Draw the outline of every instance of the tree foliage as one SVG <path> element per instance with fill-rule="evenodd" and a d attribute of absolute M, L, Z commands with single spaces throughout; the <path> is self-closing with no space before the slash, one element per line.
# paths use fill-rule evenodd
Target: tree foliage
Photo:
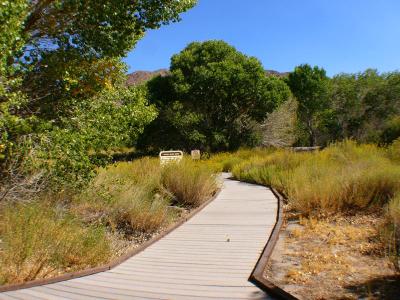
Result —
<path fill-rule="evenodd" d="M 36 156 L 41 159 L 37 163 L 46 162 L 41 167 L 48 168 L 53 178 L 57 181 L 61 181 L 78 185 L 83 183 L 94 175 L 93 165 L 101 165 L 107 161 L 106 150 L 134 144 L 146 125 L 156 117 L 157 112 L 154 106 L 148 106 L 145 90 L 138 88 L 130 89 L 115 89 L 105 90 L 94 99 L 90 98 L 83 101 L 79 100 L 74 106 L 73 117 L 61 118 L 59 125 L 51 127 L 49 131 L 39 135 L 40 143 L 40 152 Z M 55 163 L 47 165 L 48 159 Z"/>
<path fill-rule="evenodd" d="M 298 112 L 299 118 L 308 135 L 310 145 L 313 146 L 317 143 L 317 132 L 318 124 L 320 120 L 319 116 L 328 108 L 328 96 L 329 88 L 328 84 L 329 82 L 325 70 L 316 66 L 312 67 L 307 64 L 296 67 L 294 71 L 289 74 L 287 82 L 293 94 L 296 98 L 298 102 Z"/>
<path fill-rule="evenodd" d="M 267 112 L 271 112 L 278 104 L 283 102 L 288 98 L 290 91 L 284 82 L 277 77 L 265 77 L 265 72 L 261 64 L 256 58 L 247 56 L 239 52 L 233 47 L 222 41 L 208 41 L 203 43 L 195 42 L 190 44 L 182 51 L 171 58 L 170 76 L 155 78 L 148 83 L 151 102 L 157 105 L 160 111 L 159 117 L 146 130 L 141 141 L 141 146 L 156 149 L 165 149 L 175 147 L 189 149 L 194 147 L 209 150 L 223 150 L 236 148 L 250 141 L 252 132 L 250 126 L 253 121 L 260 121 L 264 119 Z"/>
<path fill-rule="evenodd" d="M 93 160 L 93 154 L 113 146 L 121 146 L 134 144 L 143 127 L 155 117 L 156 113 L 154 107 L 149 107 L 143 91 L 130 90 L 125 87 L 126 67 L 120 59 L 131 50 L 148 29 L 153 29 L 180 20 L 179 14 L 195 5 L 195 0 L 110 0 L 104 1 L 84 0 L 5 0 L 0 2 L 0 173 L 4 179 L 11 161 L 26 161 L 20 164 L 26 171 L 26 165 L 45 167 L 53 172 L 75 181 L 79 178 L 88 178 L 98 162 Z"/>
<path fill-rule="evenodd" d="M 336 133 L 332 138 L 341 139 L 351 138 L 365 142 L 382 142 L 386 143 L 396 139 L 395 129 L 396 125 L 396 116 L 400 116 L 400 74 L 395 72 L 380 74 L 375 70 L 369 69 L 361 73 L 353 74 L 340 74 L 333 77 L 331 86 L 332 86 L 330 95 L 337 125 Z"/>

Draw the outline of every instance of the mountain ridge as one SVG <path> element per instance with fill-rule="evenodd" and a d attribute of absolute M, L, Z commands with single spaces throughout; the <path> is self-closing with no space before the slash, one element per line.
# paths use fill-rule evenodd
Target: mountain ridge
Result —
<path fill-rule="evenodd" d="M 171 73 L 168 69 L 162 68 L 164 69 L 160 69 L 153 71 L 138 70 L 128 74 L 127 77 L 128 77 L 126 82 L 128 86 L 136 86 L 141 84 L 159 75 L 163 76 L 167 76 Z M 281 72 L 273 70 L 265 70 L 266 77 L 267 76 L 271 76 L 284 77 L 288 76 L 289 72 Z"/>

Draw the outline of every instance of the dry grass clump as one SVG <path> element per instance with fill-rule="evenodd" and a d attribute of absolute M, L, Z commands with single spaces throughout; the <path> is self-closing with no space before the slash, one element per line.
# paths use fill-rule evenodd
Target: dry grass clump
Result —
<path fill-rule="evenodd" d="M 213 171 L 205 165 L 200 162 L 195 162 L 189 159 L 185 159 L 179 163 L 171 163 L 165 166 L 162 171 L 162 186 L 172 195 L 174 202 L 180 205 L 196 207 L 209 198 L 214 194 L 218 187 L 217 186 L 216 179 Z"/>
<path fill-rule="evenodd" d="M 109 226 L 112 230 L 121 231 L 127 234 L 131 234 L 137 231 L 151 233 L 166 225 L 172 220 L 173 216 L 169 214 L 167 207 L 169 203 L 168 199 L 160 197 L 153 193 L 149 193 L 145 189 L 127 184 L 119 183 L 117 187 L 108 191 L 106 188 L 98 188 L 99 193 L 94 195 L 96 190 L 93 190 L 76 201 L 72 207 L 72 211 L 87 223 L 98 223 Z"/>
<path fill-rule="evenodd" d="M 113 229 L 130 233 L 137 231 L 151 233 L 170 223 L 176 216 L 178 210 L 171 208 L 171 205 L 196 207 L 211 196 L 217 188 L 214 173 L 208 166 L 186 159 L 179 163 L 171 163 L 161 168 L 158 158 L 144 158 L 131 162 L 122 162 L 100 170 L 98 175 L 88 190 L 76 199 L 73 207 L 75 212 L 88 222 L 99 222 L 109 226 Z"/>
<path fill-rule="evenodd" d="M 400 166 L 387 158 L 385 150 L 373 145 L 357 145 L 353 142 L 347 141 L 330 146 L 322 151 L 311 153 L 295 153 L 287 151 L 278 151 L 263 158 L 255 157 L 245 161 L 233 168 L 233 174 L 237 179 L 273 186 L 287 195 L 295 209 L 306 215 L 313 214 L 328 214 L 335 213 L 352 208 L 365 208 L 371 205 L 376 205 L 380 207 L 391 199 L 396 192 L 400 190 Z"/>
<path fill-rule="evenodd" d="M 145 232 L 153 232 L 166 225 L 172 220 L 174 216 L 168 208 L 170 200 L 170 195 L 161 187 L 161 169 L 158 159 L 144 158 L 131 162 L 123 162 L 100 169 L 96 178 L 87 190 L 76 198 L 72 207 L 73 211 L 86 221 L 92 223 L 100 223 L 109 226 L 114 230 L 122 231 L 128 234 L 136 231 Z"/>
<path fill-rule="evenodd" d="M 391 165 L 385 158 L 375 159 L 363 159 L 351 161 L 341 164 L 334 160 L 327 159 L 324 157 L 317 157 L 307 161 L 293 171 L 290 182 L 287 185 L 287 193 L 294 208 L 306 214 L 321 213 L 334 213 L 346 210 L 350 208 L 365 208 L 373 204 L 379 207 L 388 201 L 400 187 L 400 166 Z"/>
<path fill-rule="evenodd" d="M 286 194 L 286 188 L 290 183 L 294 168 L 296 168 L 311 155 L 307 153 L 295 153 L 288 151 L 280 150 L 271 153 L 265 156 L 260 156 L 244 161 L 233 168 L 232 172 L 235 177 L 240 180 L 250 182 L 271 186 L 273 186 L 281 192 Z"/>
<path fill-rule="evenodd" d="M 53 276 L 63 272 L 67 272 L 95 266 L 107 262 L 111 255 L 111 251 L 106 237 L 104 228 L 97 226 L 85 226 L 69 214 L 61 210 L 55 210 L 44 204 L 33 203 L 27 204 L 8 205 L 1 208 L 0 215 L 0 284 L 17 283 L 35 279 Z"/>
<path fill-rule="evenodd" d="M 388 147 L 387 152 L 388 157 L 393 161 L 400 163 L 400 138 L 399 138 L 396 140 Z"/>
<path fill-rule="evenodd" d="M 107 262 L 118 253 L 129 248 L 129 241 L 142 242 L 165 227 L 188 208 L 196 207 L 211 196 L 217 188 L 216 180 L 213 170 L 206 164 L 185 160 L 177 164 L 171 164 L 161 167 L 158 158 L 143 158 L 132 162 L 123 162 L 104 168 L 100 168 L 96 177 L 85 190 L 77 194 L 66 191 L 64 193 L 44 195 L 37 201 L 24 204 L 10 203 L 0 206 L 0 284 L 15 283 L 54 276 L 63 273 L 96 266 Z"/>

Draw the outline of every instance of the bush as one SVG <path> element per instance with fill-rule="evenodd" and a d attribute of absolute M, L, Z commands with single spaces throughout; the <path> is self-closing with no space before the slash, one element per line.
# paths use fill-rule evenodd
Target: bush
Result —
<path fill-rule="evenodd" d="M 8 205 L 0 209 L 0 284 L 15 283 L 53 276 L 63 272 L 73 271 L 95 266 L 107 262 L 112 254 L 103 227 L 84 226 L 70 215 L 60 210 L 55 210 L 44 204 L 32 203 L 26 205 L 18 204 L 16 206 Z"/>
<path fill-rule="evenodd" d="M 400 163 L 400 138 L 398 139 L 396 139 L 388 148 L 388 149 L 387 153 L 389 158 L 393 161 L 397 163 Z"/>
<path fill-rule="evenodd" d="M 188 159 L 185 159 L 179 163 L 171 163 L 165 166 L 162 171 L 162 183 L 166 190 L 171 193 L 175 202 L 180 205 L 196 207 L 212 196 L 215 192 L 217 188 L 216 180 L 212 170 L 206 166 Z"/>
<path fill-rule="evenodd" d="M 110 227 L 114 230 L 119 230 L 129 234 L 136 232 L 152 233 L 169 224 L 176 216 L 178 210 L 171 207 L 171 203 L 181 206 L 187 206 L 196 207 L 209 198 L 216 191 L 216 183 L 213 170 L 207 166 L 199 164 L 188 159 L 176 164 L 172 163 L 161 168 L 158 158 L 143 158 L 132 162 L 122 162 L 106 168 L 99 168 L 97 176 L 87 190 L 74 200 L 73 211 L 88 222 L 99 222 Z"/>
<path fill-rule="evenodd" d="M 123 162 L 104 168 L 99 168 L 97 176 L 87 190 L 76 198 L 74 202 L 73 210 L 85 220 L 88 222 L 99 222 L 110 227 L 114 230 L 120 230 L 126 233 L 130 233 L 138 231 L 143 232 L 153 232 L 166 225 L 170 222 L 173 215 L 168 209 L 170 199 L 170 195 L 161 187 L 161 170 L 158 159 L 143 158 L 132 162 Z"/>
<path fill-rule="evenodd" d="M 395 140 L 400 138 L 400 116 L 395 116 L 388 120 L 385 124 L 384 129 L 381 135 L 381 140 L 384 144 L 388 144 L 393 142 Z"/>

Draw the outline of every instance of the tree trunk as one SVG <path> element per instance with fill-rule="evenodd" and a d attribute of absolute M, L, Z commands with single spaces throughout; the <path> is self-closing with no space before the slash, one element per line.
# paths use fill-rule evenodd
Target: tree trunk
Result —
<path fill-rule="evenodd" d="M 313 123 L 311 118 L 308 118 L 307 123 L 307 127 L 309 135 L 309 146 L 314 147 L 316 143 L 315 131 L 314 131 L 313 127 Z"/>

